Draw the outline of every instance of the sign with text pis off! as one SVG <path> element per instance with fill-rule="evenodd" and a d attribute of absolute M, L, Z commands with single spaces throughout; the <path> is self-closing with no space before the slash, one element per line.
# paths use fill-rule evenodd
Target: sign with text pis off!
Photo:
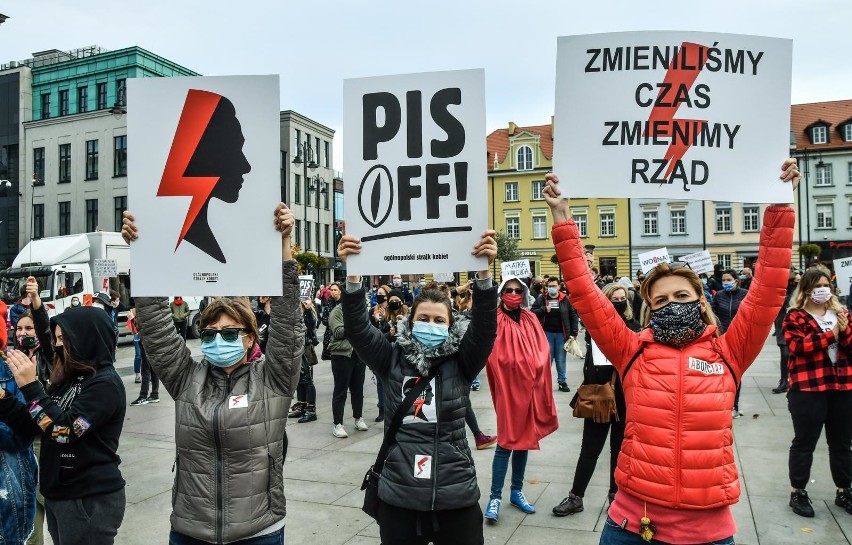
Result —
<path fill-rule="evenodd" d="M 579 182 L 568 187 L 570 197 L 659 198 L 767 203 L 793 203 L 792 186 L 779 180 L 781 162 L 789 155 L 792 49 L 792 40 L 730 34 L 672 31 L 613 33 L 559 37 L 557 51 L 554 171 Z"/>
<path fill-rule="evenodd" d="M 486 163 L 484 89 L 484 70 L 478 69 L 344 80 L 344 169 L 353 186 L 345 201 L 346 231 L 361 239 L 362 252 L 347 259 L 347 273 L 352 274 L 402 274 L 429 271 L 466 271 L 487 269 L 487 260 L 470 255 L 473 247 L 487 227 Z"/>

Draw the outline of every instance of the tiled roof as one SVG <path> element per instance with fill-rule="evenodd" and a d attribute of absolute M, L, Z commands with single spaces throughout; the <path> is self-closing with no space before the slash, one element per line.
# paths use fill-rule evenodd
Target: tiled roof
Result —
<path fill-rule="evenodd" d="M 852 100 L 839 100 L 834 101 L 804 104 L 796 104 L 791 106 L 791 129 L 796 140 L 796 149 L 801 150 L 807 149 L 811 150 L 830 149 L 852 149 L 852 142 L 843 141 L 839 126 L 852 118 Z M 812 145 L 805 129 L 819 121 L 828 122 L 829 143 Z"/>
<path fill-rule="evenodd" d="M 499 162 L 504 162 L 510 147 L 510 137 L 507 129 L 498 129 L 487 136 L 487 167 L 489 171 L 493 171 L 495 152 L 498 156 Z M 542 153 L 548 160 L 552 160 L 553 150 L 552 125 L 548 124 L 544 125 L 523 127 L 519 126 L 515 128 L 514 135 L 516 136 L 524 132 L 532 133 L 540 136 L 540 145 Z"/>

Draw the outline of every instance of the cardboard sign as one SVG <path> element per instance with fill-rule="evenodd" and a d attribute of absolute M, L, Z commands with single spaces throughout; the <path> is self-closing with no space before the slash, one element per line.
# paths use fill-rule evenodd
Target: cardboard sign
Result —
<path fill-rule="evenodd" d="M 638 258 L 642 272 L 646 274 L 662 262 L 671 263 L 671 259 L 668 252 L 667 248 L 662 248 L 638 254 L 637 258 Z"/>
<path fill-rule="evenodd" d="M 360 237 L 362 253 L 347 257 L 347 274 L 418 274 L 426 270 L 457 271 L 481 270 L 487 268 L 487 260 L 470 255 L 487 224 L 485 120 L 483 70 L 466 70 L 345 80 L 344 85 L 344 168 L 349 179 L 353 180 L 351 195 L 345 199 L 346 233 Z"/>
<path fill-rule="evenodd" d="M 573 183 L 568 190 L 571 197 L 665 198 L 743 202 L 793 202 L 792 185 L 779 181 L 781 163 L 789 153 L 792 52 L 792 40 L 729 34 L 673 31 L 652 31 L 570 36 L 558 38 L 555 122 L 559 136 L 554 140 L 554 172 L 570 172 L 572 180 L 594 179 L 595 183 Z"/>
<path fill-rule="evenodd" d="M 313 276 L 307 275 L 300 275 L 299 280 L 300 298 L 302 301 L 309 300 L 313 300 L 314 288 L 314 280 Z"/>
<path fill-rule="evenodd" d="M 128 100 L 135 105 L 127 113 L 128 138 L 134 151 L 128 156 L 128 199 L 141 235 L 131 246 L 133 296 L 158 296 L 180 293 L 185 296 L 262 294 L 282 295 L 280 237 L 273 225 L 273 211 L 280 198 L 280 141 L 278 76 L 232 76 L 228 77 L 142 78 L 128 79 Z M 246 263 L 252 263 L 251 274 L 246 273 Z"/>
<path fill-rule="evenodd" d="M 838 296 L 846 296 L 846 302 L 847 308 L 852 302 L 852 257 L 848 257 L 846 258 L 837 259 L 833 261 L 836 283 L 838 291 Z"/>
<path fill-rule="evenodd" d="M 603 354 L 598 346 L 594 340 L 591 340 L 591 347 L 593 358 L 593 362 L 595 366 L 599 366 L 612 365 L 612 364 Z"/>
<path fill-rule="evenodd" d="M 530 266 L 528 260 L 519 260 L 513 261 L 501 262 L 501 279 L 510 278 L 519 278 L 523 279 L 532 277 Z"/>
<path fill-rule="evenodd" d="M 93 276 L 100 278 L 112 278 L 117 277 L 117 261 L 113 259 L 94 259 L 94 267 Z"/>
<path fill-rule="evenodd" d="M 714 265 L 709 250 L 705 250 L 684 256 L 683 259 L 696 274 L 707 273 L 712 273 L 714 270 Z"/>
<path fill-rule="evenodd" d="M 444 272 L 446 273 L 434 273 L 433 278 L 435 282 L 443 283 L 450 282 L 454 282 L 455 278 L 454 273 L 448 272 L 450 273 Z"/>

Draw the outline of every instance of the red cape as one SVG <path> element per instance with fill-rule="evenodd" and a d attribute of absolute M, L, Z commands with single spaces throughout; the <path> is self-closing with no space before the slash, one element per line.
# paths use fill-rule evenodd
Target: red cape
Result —
<path fill-rule="evenodd" d="M 538 319 L 532 312 L 522 309 L 519 324 L 501 310 L 497 312 L 498 326 L 496 342 L 487 363 L 487 375 L 497 418 L 498 443 L 501 447 L 512 450 L 539 450 L 539 440 L 558 429 L 558 420 L 553 394 L 549 346 Z"/>

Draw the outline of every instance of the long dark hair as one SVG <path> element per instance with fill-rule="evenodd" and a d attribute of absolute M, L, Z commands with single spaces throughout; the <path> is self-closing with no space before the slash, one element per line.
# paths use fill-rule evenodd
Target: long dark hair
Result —
<path fill-rule="evenodd" d="M 78 360 L 72 355 L 72 349 L 68 339 L 64 337 L 62 346 L 54 346 L 54 354 L 50 377 L 51 390 L 59 387 L 73 378 L 82 375 L 95 372 L 96 370 L 94 366 L 84 361 Z"/>

